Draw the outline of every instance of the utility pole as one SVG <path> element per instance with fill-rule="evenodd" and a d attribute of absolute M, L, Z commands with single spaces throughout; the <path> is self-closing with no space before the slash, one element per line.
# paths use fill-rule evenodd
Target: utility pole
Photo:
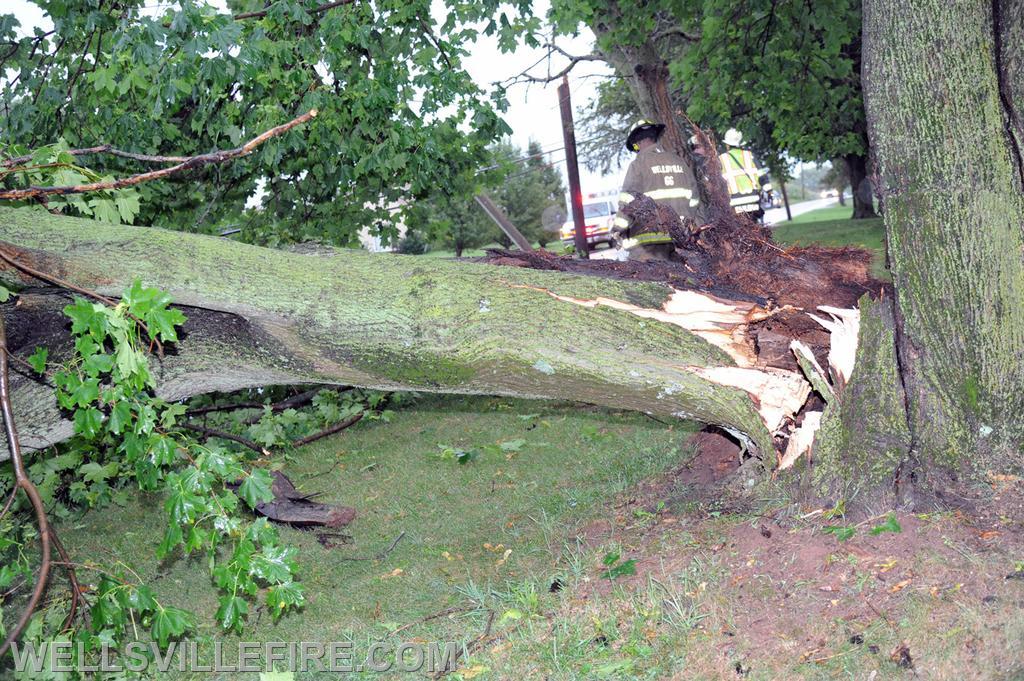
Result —
<path fill-rule="evenodd" d="M 533 250 L 532 245 L 514 225 L 500 208 L 485 192 L 481 191 L 474 198 L 484 211 L 515 244 L 522 250 L 528 252 Z"/>
<path fill-rule="evenodd" d="M 571 210 L 574 224 L 574 241 L 577 258 L 589 259 L 589 252 L 584 219 L 573 118 L 567 76 L 563 76 L 562 82 L 558 88 L 558 92 L 570 193 Z"/>

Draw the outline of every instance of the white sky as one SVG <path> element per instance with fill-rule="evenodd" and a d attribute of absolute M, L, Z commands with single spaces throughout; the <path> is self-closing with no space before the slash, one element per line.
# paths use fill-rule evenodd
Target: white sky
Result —
<path fill-rule="evenodd" d="M 508 91 L 509 107 L 503 118 L 512 129 L 512 142 L 524 149 L 531 139 L 537 140 L 545 151 L 562 147 L 563 140 L 557 95 L 557 83 L 513 85 Z M 518 74 L 543 58 L 547 50 L 522 47 L 512 54 L 503 54 L 498 50 L 496 38 L 482 37 L 471 49 L 464 64 L 471 76 L 483 87 L 490 90 L 493 82 L 500 82 Z M 610 68 L 604 62 L 579 62 L 569 75 L 570 95 L 576 115 L 595 95 L 600 76 L 611 74 Z M 41 9 L 27 0 L 3 0 L 1 12 L 15 14 L 21 25 L 20 32 L 29 35 L 34 27 L 51 28 L 53 24 Z M 622 172 L 604 177 L 591 173 L 581 166 L 581 185 L 584 193 L 619 189 Z M 587 54 L 592 50 L 593 34 L 585 28 L 577 38 L 559 38 L 558 45 L 568 53 L 578 55 Z M 559 150 L 546 157 L 565 173 L 564 151 Z M 551 73 L 558 73 L 568 62 L 564 57 L 556 56 L 551 59 Z M 535 0 L 535 13 L 541 17 L 547 13 L 550 0 Z M 530 72 L 541 77 L 549 72 L 546 60 Z M 170 0 L 152 0 L 153 12 Z M 218 0 L 210 0 L 213 5 L 225 6 Z"/>

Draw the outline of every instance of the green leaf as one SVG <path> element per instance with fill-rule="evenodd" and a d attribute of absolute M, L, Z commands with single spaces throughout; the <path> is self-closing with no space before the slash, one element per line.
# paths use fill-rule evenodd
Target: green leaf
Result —
<path fill-rule="evenodd" d="M 117 461 L 111 461 L 104 465 L 94 462 L 90 462 L 83 465 L 79 468 L 79 473 L 86 481 L 96 483 L 113 477 L 119 472 L 119 465 Z"/>
<path fill-rule="evenodd" d="M 261 552 L 252 556 L 251 563 L 249 570 L 250 574 L 271 583 L 280 583 L 290 581 L 292 576 L 293 557 L 295 549 L 270 545 L 262 548 Z"/>
<path fill-rule="evenodd" d="M 500 443 L 501 450 L 508 452 L 519 452 L 526 443 L 526 440 L 522 439 L 518 439 Z"/>
<path fill-rule="evenodd" d="M 220 604 L 216 614 L 217 621 L 223 630 L 234 630 L 240 632 L 248 609 L 248 603 L 242 598 L 237 596 L 225 595 L 218 600 Z"/>
<path fill-rule="evenodd" d="M 291 581 L 276 585 L 270 587 L 267 592 L 267 604 L 275 622 L 287 609 L 301 607 L 305 601 L 303 589 L 302 585 Z"/>
<path fill-rule="evenodd" d="M 606 579 L 613 580 L 625 576 L 631 576 L 636 574 L 636 563 L 635 559 L 629 559 L 605 570 L 601 576 Z"/>
<path fill-rule="evenodd" d="M 103 338 L 106 334 L 106 316 L 104 306 L 92 303 L 82 298 L 77 298 L 74 303 L 63 308 L 64 314 L 72 319 L 72 333 L 76 335 L 90 334 L 98 340 Z"/>
<path fill-rule="evenodd" d="M 146 361 L 141 352 L 133 348 L 127 343 L 122 343 L 117 345 L 116 356 L 116 363 L 119 374 L 126 379 L 140 373 L 146 365 Z"/>
<path fill-rule="evenodd" d="M 93 438 L 101 431 L 103 418 L 102 413 L 97 409 L 92 407 L 76 409 L 74 416 L 74 428 L 76 433 L 88 438 Z"/>
<path fill-rule="evenodd" d="M 184 415 L 187 410 L 186 404 L 169 404 L 163 411 L 160 421 L 163 428 L 168 429 L 172 428 L 177 422 L 178 417 Z"/>
<path fill-rule="evenodd" d="M 869 532 L 873 536 L 877 536 L 885 532 L 900 533 L 902 529 L 895 514 L 890 512 L 885 523 L 872 527 Z"/>
<path fill-rule="evenodd" d="M 158 607 L 149 586 L 141 585 L 136 588 L 129 588 L 125 589 L 126 599 L 126 604 L 132 608 L 139 612 L 146 612 Z"/>
<path fill-rule="evenodd" d="M 114 434 L 120 434 L 131 421 L 132 415 L 130 406 L 127 401 L 122 400 L 117 402 L 111 410 L 107 424 L 108 430 Z"/>
<path fill-rule="evenodd" d="M 831 525 L 823 527 L 823 532 L 833 534 L 837 540 L 844 542 L 850 539 L 854 536 L 856 531 L 854 527 L 848 526 Z"/>
<path fill-rule="evenodd" d="M 165 502 L 165 509 L 173 523 L 182 524 L 192 522 L 198 514 L 206 508 L 203 498 L 180 487 L 171 489 Z M 173 484 L 174 474 L 168 477 L 169 484 Z"/>
<path fill-rule="evenodd" d="M 161 341 L 176 342 L 178 338 L 175 327 L 179 326 L 185 323 L 186 319 L 185 315 L 179 310 L 175 308 L 155 310 L 146 316 L 146 320 L 151 332 L 159 336 Z"/>
<path fill-rule="evenodd" d="M 0 285 L 0 303 L 7 302 L 13 294 L 6 286 Z"/>
<path fill-rule="evenodd" d="M 86 356 L 82 366 L 82 370 L 91 377 L 98 377 L 103 374 L 109 373 L 113 365 L 113 357 L 104 353 L 97 353 Z"/>
<path fill-rule="evenodd" d="M 164 537 L 157 549 L 156 553 L 158 559 L 162 559 L 168 556 L 178 545 L 182 543 L 183 535 L 180 525 L 176 524 L 169 524 L 165 532 Z"/>
<path fill-rule="evenodd" d="M 153 464 L 157 466 L 167 466 L 173 464 L 177 457 L 177 444 L 174 439 L 166 436 L 156 436 L 151 443 L 150 450 L 150 459 Z"/>
<path fill-rule="evenodd" d="M 172 607 L 158 608 L 154 615 L 151 630 L 151 634 L 161 647 L 165 647 L 170 639 L 181 636 L 191 625 L 191 614 L 186 611 Z"/>
<path fill-rule="evenodd" d="M 251 508 L 255 508 L 258 503 L 271 501 L 273 499 L 272 486 L 272 477 L 270 473 L 263 469 L 256 468 L 252 470 L 239 487 L 238 494 Z"/>
<path fill-rule="evenodd" d="M 82 380 L 76 376 L 68 374 L 64 374 L 63 387 L 69 399 L 67 406 L 71 407 L 76 406 L 83 407 L 87 407 L 94 403 L 99 397 L 99 380 L 95 377 Z"/>
<path fill-rule="evenodd" d="M 620 554 L 617 552 L 609 552 L 604 556 L 602 560 L 602 564 L 606 566 L 611 566 L 618 562 L 620 558 Z"/>
<path fill-rule="evenodd" d="M 29 356 L 27 360 L 33 369 L 35 371 L 40 374 L 44 374 L 48 356 L 48 348 L 44 347 L 37 347 L 31 356 Z"/>

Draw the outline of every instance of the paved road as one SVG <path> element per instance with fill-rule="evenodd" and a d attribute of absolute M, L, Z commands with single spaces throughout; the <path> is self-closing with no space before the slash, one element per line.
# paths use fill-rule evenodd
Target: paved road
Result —
<path fill-rule="evenodd" d="M 802 202 L 790 205 L 793 218 L 804 213 L 833 205 L 838 203 L 838 198 L 834 198 L 819 199 Z M 787 219 L 785 207 L 767 210 L 765 217 L 765 222 L 775 224 L 783 224 Z"/>

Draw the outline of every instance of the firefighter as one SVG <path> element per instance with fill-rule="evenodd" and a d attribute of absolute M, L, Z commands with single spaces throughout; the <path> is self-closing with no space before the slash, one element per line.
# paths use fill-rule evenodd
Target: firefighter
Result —
<path fill-rule="evenodd" d="M 666 231 L 641 225 L 633 225 L 623 213 L 622 208 L 644 194 L 657 204 L 672 209 L 680 218 L 694 217 L 698 201 L 696 180 L 690 167 L 682 158 L 659 145 L 659 140 L 666 126 L 642 119 L 632 129 L 626 138 L 626 147 L 637 155 L 628 167 L 619 197 L 619 208 L 614 225 L 622 241 L 622 246 L 641 258 L 646 257 L 666 258 L 673 252 L 672 239 Z"/>
<path fill-rule="evenodd" d="M 747 213 L 758 222 L 763 217 L 764 211 L 760 205 L 761 191 L 761 172 L 757 167 L 752 154 L 749 150 L 741 148 L 742 136 L 736 129 L 729 129 L 722 139 L 726 149 L 719 157 L 730 195 L 730 204 L 736 213 Z"/>

